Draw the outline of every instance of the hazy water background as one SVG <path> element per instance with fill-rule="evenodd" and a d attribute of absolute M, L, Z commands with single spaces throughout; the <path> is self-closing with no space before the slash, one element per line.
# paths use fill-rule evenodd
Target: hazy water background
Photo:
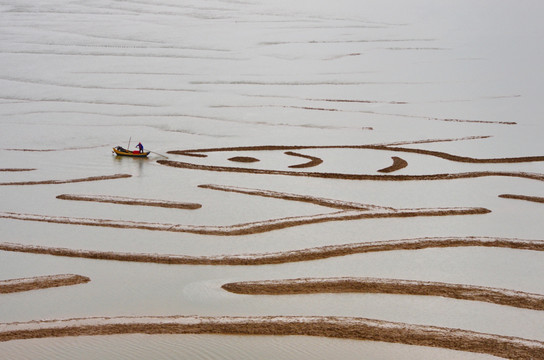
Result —
<path fill-rule="evenodd" d="M 0 172 L 0 182 L 73 178 L 129 172 L 131 179 L 58 185 L 0 186 L 1 211 L 51 215 L 209 225 L 224 225 L 324 212 L 313 205 L 201 189 L 196 186 L 209 183 L 282 191 L 395 207 L 477 206 L 492 209 L 492 214 L 477 216 L 366 220 L 318 224 L 247 236 L 226 237 L 73 226 L 0 219 L 1 241 L 82 249 L 200 255 L 255 253 L 337 244 L 428 236 L 496 236 L 543 239 L 542 205 L 498 198 L 504 192 L 544 197 L 544 185 L 534 180 L 501 177 L 429 182 L 364 182 L 180 170 L 157 165 L 157 153 L 146 160 L 113 158 L 110 147 L 143 141 L 145 147 L 163 155 L 167 150 L 248 145 L 344 145 L 486 136 L 490 138 L 412 145 L 476 158 L 542 155 L 542 42 L 541 2 L 535 1 L 236 1 L 51 1 L 5 1 L 0 4 L 0 168 L 37 168 L 31 172 Z M 403 296 L 346 294 L 256 297 L 229 294 L 219 288 L 224 282 L 318 276 L 371 276 L 474 284 L 543 293 L 544 257 L 541 253 L 500 249 L 459 248 L 355 255 L 312 262 L 252 267 L 173 266 L 111 262 L 0 252 L 0 279 L 73 272 L 92 278 L 90 284 L 0 296 L 0 322 L 103 315 L 346 315 L 451 327 L 543 340 L 544 320 L 541 312 L 450 299 Z M 282 358 L 282 348 L 290 349 L 289 356 L 301 359 L 341 351 L 345 358 L 363 353 L 374 358 L 395 358 L 407 346 L 305 338 L 250 338 L 211 336 L 140 337 L 136 336 L 87 339 L 54 339 L 0 344 L 0 349 L 11 358 L 32 358 L 46 348 L 50 357 L 82 356 L 91 347 L 103 349 L 105 358 L 139 357 L 129 349 L 135 345 L 189 358 L 218 358 L 211 348 L 228 358 L 249 358 L 270 353 Z M 391 164 L 390 152 L 315 149 L 300 151 L 324 159 L 317 172 L 372 173 Z M 420 174 L 494 170 L 544 173 L 543 163 L 513 164 L 461 164 L 415 154 L 401 154 L 410 164 L 398 174 Z M 62 201 L 54 197 L 65 192 L 163 199 L 202 203 L 202 209 L 190 211 Z M 254 167 L 280 170 L 302 161 L 279 152 L 240 153 L 261 159 Z M 232 153 L 222 152 L 204 159 L 170 156 L 173 160 L 227 166 Z M 409 347 L 409 352 L 436 358 L 455 356 L 442 350 Z M 471 354 L 453 353 L 460 358 L 471 358 Z"/>

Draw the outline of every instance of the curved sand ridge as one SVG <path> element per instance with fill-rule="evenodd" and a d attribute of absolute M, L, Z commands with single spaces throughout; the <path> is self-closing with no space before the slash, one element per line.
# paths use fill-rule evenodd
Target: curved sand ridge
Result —
<path fill-rule="evenodd" d="M 64 200 L 86 201 L 119 204 L 125 205 L 148 206 L 183 209 L 198 209 L 202 207 L 202 204 L 192 203 L 187 203 L 163 200 L 145 199 L 132 198 L 104 195 L 87 195 L 65 194 L 60 194 L 56 198 Z"/>
<path fill-rule="evenodd" d="M 498 197 L 504 198 L 522 200 L 529 201 L 531 202 L 544 203 L 544 197 L 528 196 L 524 195 L 506 194 L 502 194 Z"/>
<path fill-rule="evenodd" d="M 133 176 L 129 174 L 116 174 L 114 175 L 98 176 L 82 178 L 71 179 L 63 180 L 46 180 L 38 181 L 16 182 L 0 182 L 0 186 L 19 185 L 32 185 L 55 184 L 61 184 L 83 182 L 106 180 L 125 178 Z"/>
<path fill-rule="evenodd" d="M 127 334 L 137 333 L 152 334 L 221 334 L 244 335 L 299 335 L 377 341 L 444 348 L 448 349 L 487 354 L 512 359 L 544 359 L 544 342 L 513 337 L 482 333 L 472 331 L 440 327 L 408 324 L 404 323 L 352 317 L 284 316 L 228 317 L 181 316 L 166 316 L 162 317 L 111 317 L 32 321 L 33 322 L 0 323 L 0 341 L 52 337 Z"/>
<path fill-rule="evenodd" d="M 503 305 L 536 310 L 544 310 L 544 295 L 498 288 L 437 282 L 407 280 L 372 278 L 363 277 L 359 278 L 307 278 L 278 280 L 237 282 L 224 284 L 222 288 L 232 293 L 255 295 L 277 295 L 323 293 L 378 293 L 412 295 L 438 296 L 464 300 L 481 301 Z"/>
<path fill-rule="evenodd" d="M 6 251 L 92 259 L 137 262 L 144 262 L 164 264 L 205 265 L 229 265 L 234 266 L 238 265 L 249 266 L 264 265 L 317 260 L 363 253 L 404 250 L 417 250 L 429 248 L 478 247 L 489 247 L 536 251 L 544 251 L 544 240 L 530 240 L 484 237 L 437 237 L 433 238 L 421 238 L 398 240 L 367 242 L 334 245 L 279 252 L 206 256 L 198 256 L 166 254 L 115 252 L 89 250 L 83 250 L 53 247 L 49 247 L 11 243 L 0 243 L 0 251 Z"/>
<path fill-rule="evenodd" d="M 544 156 L 531 156 L 507 158 L 487 158 L 487 159 L 459 156 L 443 152 L 420 149 L 402 147 L 387 145 L 347 145 L 313 146 L 294 146 L 272 145 L 267 145 L 263 146 L 250 146 L 196 149 L 167 151 L 170 154 L 183 155 L 199 153 L 211 152 L 244 151 L 265 151 L 288 150 L 317 149 L 364 149 L 390 151 L 413 153 L 438 157 L 443 159 L 457 162 L 474 163 L 520 163 L 527 162 L 544 161 Z"/>
<path fill-rule="evenodd" d="M 340 200 L 317 197 L 307 195 L 303 195 L 291 193 L 279 192 L 269 190 L 245 188 L 231 186 L 208 184 L 204 184 L 197 187 L 201 188 L 210 189 L 219 191 L 232 192 L 256 196 L 275 198 L 292 201 L 304 202 L 326 207 L 345 210 L 357 210 L 380 209 L 386 209 L 391 211 L 395 211 L 395 209 L 390 207 L 383 207 L 375 205 L 344 201 Z"/>
<path fill-rule="evenodd" d="M 379 171 L 377 172 L 388 173 L 393 172 L 399 170 L 408 166 L 408 162 L 403 159 L 399 157 L 394 156 L 393 158 L 392 156 L 393 164 L 390 166 L 376 171 Z"/>
<path fill-rule="evenodd" d="M 324 162 L 323 161 L 323 160 L 317 157 L 301 154 L 294 152 L 290 151 L 288 151 L 284 154 L 291 156 L 300 157 L 305 158 L 311 160 L 308 162 L 296 165 L 292 165 L 288 167 L 290 168 L 301 168 L 314 167 L 319 165 Z"/>
<path fill-rule="evenodd" d="M 230 167 L 204 165 L 200 165 L 177 161 L 165 160 L 157 160 L 158 163 L 167 166 L 188 169 L 209 171 L 222 172 L 229 172 L 259 174 L 290 176 L 296 176 L 320 178 L 332 179 L 355 180 L 386 181 L 401 181 L 424 180 L 447 180 L 473 178 L 496 176 L 513 177 L 523 178 L 541 181 L 544 181 L 544 174 L 520 172 L 487 171 L 458 173 L 450 173 L 423 175 L 380 175 L 358 174 L 328 173 L 270 170 Z"/>
<path fill-rule="evenodd" d="M 64 224 L 136 229 L 192 233 L 206 235 L 245 235 L 266 232 L 296 226 L 333 221 L 340 221 L 372 218 L 430 216 L 489 214 L 490 210 L 483 208 L 438 208 L 416 209 L 397 209 L 361 204 L 356 204 L 346 207 L 346 203 L 338 200 L 325 199 L 302 195 L 254 189 L 247 189 L 234 187 L 214 185 L 205 185 L 200 187 L 218 190 L 229 191 L 253 195 L 279 198 L 287 200 L 303 201 L 330 207 L 340 208 L 343 210 L 338 212 L 305 216 L 297 216 L 224 226 L 205 226 L 143 222 L 122 220 L 79 218 L 8 212 L 0 212 L 0 218 L 4 218 L 29 221 L 35 221 Z"/>
<path fill-rule="evenodd" d="M 388 210 L 376 209 L 371 211 L 363 210 L 353 210 L 307 216 L 290 217 L 226 226 L 204 226 L 162 223 L 156 223 L 121 220 L 82 218 L 8 212 L 0 212 L 0 218 L 31 221 L 78 225 L 148 230 L 191 233 L 205 235 L 218 235 L 223 236 L 246 235 L 260 233 L 297 226 L 333 221 L 341 221 L 377 218 L 431 216 L 470 215 L 490 213 L 490 210 L 482 208 L 434 208 L 432 209 L 400 209 L 393 212 Z"/>
<path fill-rule="evenodd" d="M 61 274 L 59 275 L 39 276 L 35 277 L 15 279 L 5 280 L 0 280 L 0 293 L 5 293 L 20 292 L 39 289 L 79 284 L 89 282 L 89 278 L 84 276 L 71 274 Z"/>
<path fill-rule="evenodd" d="M 255 158 L 251 157 L 241 156 L 236 156 L 238 157 L 233 157 L 228 159 L 229 161 L 245 163 L 249 163 L 258 162 L 259 160 Z"/>
<path fill-rule="evenodd" d="M 37 169 L 33 168 L 0 168 L 0 172 L 21 172 L 30 171 L 34 171 Z"/>
<path fill-rule="evenodd" d="M 55 149 L 37 149 L 19 148 L 15 148 L 3 149 L 9 151 L 30 152 L 52 152 L 61 151 L 82 150 L 95 149 L 107 146 L 109 146 L 109 144 L 105 144 L 103 145 L 92 146 L 78 147 L 71 147 Z"/>

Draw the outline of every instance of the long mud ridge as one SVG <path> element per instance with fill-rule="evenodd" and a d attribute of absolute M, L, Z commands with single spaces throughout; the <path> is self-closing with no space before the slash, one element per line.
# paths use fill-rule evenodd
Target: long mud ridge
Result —
<path fill-rule="evenodd" d="M 319 165 L 324 162 L 323 161 L 323 160 L 317 157 L 301 154 L 295 152 L 289 151 L 288 151 L 284 154 L 291 156 L 299 157 L 308 159 L 311 160 L 305 163 L 294 165 L 290 165 L 289 168 L 301 168 L 314 167 Z"/>
<path fill-rule="evenodd" d="M 169 317 L 113 317 L 48 320 L 0 324 L 0 341 L 53 337 L 128 334 L 138 333 L 149 334 L 219 334 L 242 335 L 299 335 L 386 342 L 435 347 L 470 352 L 487 354 L 510 359 L 544 359 L 544 342 L 514 337 L 504 336 L 450 328 L 410 324 L 354 317 L 284 316 L 248 317 L 167 316 Z"/>
<path fill-rule="evenodd" d="M 33 171 L 37 169 L 33 168 L 0 168 L 0 172 L 20 172 Z"/>
<path fill-rule="evenodd" d="M 297 216 L 224 226 L 205 226 L 176 224 L 156 223 L 121 220 L 80 218 L 8 212 L 0 212 L 0 218 L 65 224 L 147 230 L 191 233 L 205 235 L 219 235 L 226 236 L 255 234 L 297 226 L 334 221 L 341 221 L 376 218 L 432 216 L 469 215 L 490 213 L 490 210 L 484 208 L 462 207 L 451 208 L 397 209 L 377 206 L 373 205 L 357 204 L 345 207 L 345 203 L 338 200 L 324 199 L 308 196 L 254 189 L 248 189 L 215 185 L 205 185 L 201 187 L 217 190 L 229 191 L 253 195 L 279 198 L 287 200 L 303 201 L 331 207 L 327 204 L 333 204 L 335 208 L 339 207 L 343 210 L 337 212 L 304 216 Z"/>
<path fill-rule="evenodd" d="M 73 183 L 84 182 L 118 179 L 131 177 L 133 175 L 127 174 L 116 174 L 114 175 L 98 176 L 82 178 L 71 179 L 63 180 L 47 180 L 37 181 L 15 182 L 0 182 L 0 186 L 17 185 L 36 185 L 59 184 Z"/>
<path fill-rule="evenodd" d="M 312 149 L 364 149 L 390 151 L 413 153 L 432 156 L 456 162 L 473 163 L 516 163 L 544 161 L 544 156 L 533 156 L 502 158 L 475 158 L 455 155 L 443 152 L 420 149 L 402 147 L 386 145 L 341 145 L 319 146 L 296 146 L 274 145 L 266 145 L 262 146 L 248 146 L 234 147 L 212 148 L 193 149 L 187 150 L 176 150 L 168 151 L 169 154 L 195 156 L 195 153 L 218 152 L 253 151 L 278 151 Z M 205 155 L 201 153 L 199 156 Z"/>
<path fill-rule="evenodd" d="M 354 180 L 389 181 L 403 181 L 426 180 L 448 180 L 487 177 L 495 176 L 508 177 L 516 177 L 544 181 L 544 174 L 520 172 L 487 171 L 458 173 L 448 173 L 424 175 L 381 175 L 359 174 L 328 173 L 310 172 L 285 171 L 281 170 L 271 170 L 231 167 L 192 164 L 184 162 L 167 160 L 158 160 L 157 163 L 168 166 L 186 169 L 221 172 L 228 172 L 258 174 L 307 177 L 333 179 Z"/>
<path fill-rule="evenodd" d="M 219 191 L 239 193 L 248 195 L 274 198 L 292 201 L 303 202 L 325 207 L 346 210 L 359 210 L 380 209 L 384 209 L 392 211 L 396 209 L 389 207 L 383 207 L 375 205 L 365 204 L 325 198 L 290 193 L 271 191 L 272 190 L 255 189 L 221 185 L 209 184 L 204 184 L 197 187 Z"/>
<path fill-rule="evenodd" d="M 521 308 L 536 310 L 544 310 L 544 295 L 506 289 L 460 284 L 392 279 L 370 278 L 364 277 L 362 278 L 308 278 L 260 281 L 237 282 L 224 284 L 222 288 L 232 293 L 254 295 L 282 295 L 324 293 L 375 293 L 413 295 L 438 296 L 464 300 L 480 301 Z"/>
<path fill-rule="evenodd" d="M 0 280 L 0 293 L 7 293 L 20 292 L 55 287 L 66 286 L 80 284 L 90 282 L 89 278 L 84 276 L 71 274 L 62 274 L 58 275 L 40 276 L 35 277 L 15 279 L 5 280 Z"/>
<path fill-rule="evenodd" d="M 544 197 L 529 196 L 525 195 L 506 194 L 502 194 L 498 196 L 502 198 L 513 199 L 522 200 L 539 203 L 544 203 Z"/>
<path fill-rule="evenodd" d="M 202 204 L 192 203 L 187 203 L 163 200 L 143 199 L 114 196 L 104 195 L 88 195 L 66 194 L 62 194 L 57 196 L 58 199 L 67 200 L 84 201 L 108 203 L 125 205 L 148 206 L 182 209 L 188 209 L 192 210 L 201 208 Z"/>
<path fill-rule="evenodd" d="M 92 250 L 85 250 L 29 245 L 5 242 L 0 244 L 0 251 L 6 251 L 57 256 L 120 261 L 157 263 L 161 264 L 208 265 L 254 266 L 318 260 L 334 257 L 346 256 L 355 254 L 390 251 L 407 250 L 418 250 L 432 248 L 481 247 L 502 248 L 533 251 L 544 251 L 544 240 L 531 240 L 485 237 L 437 237 L 433 238 L 421 238 L 398 240 L 352 243 L 348 244 L 334 245 L 279 252 L 205 256 L 197 256 L 170 254 L 136 253 L 102 251 Z"/>
<path fill-rule="evenodd" d="M 227 226 L 205 226 L 161 223 L 141 222 L 135 221 L 69 217 L 7 212 L 0 212 L 0 218 L 53 223 L 90 226 L 119 228 L 191 233 L 205 235 L 216 235 L 223 236 L 246 235 L 260 233 L 292 227 L 334 221 L 341 221 L 378 218 L 433 216 L 470 215 L 490 213 L 488 209 L 481 208 L 439 208 L 435 209 L 401 209 L 394 212 L 383 210 L 368 211 L 364 210 L 341 211 L 334 213 L 282 218 Z"/>

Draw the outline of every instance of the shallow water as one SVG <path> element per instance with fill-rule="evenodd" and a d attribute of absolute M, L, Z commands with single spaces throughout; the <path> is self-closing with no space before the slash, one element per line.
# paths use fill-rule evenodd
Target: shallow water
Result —
<path fill-rule="evenodd" d="M 0 212 L 197 225 L 229 225 L 338 211 L 313 204 L 198 188 L 202 184 L 216 184 L 313 196 L 397 208 L 485 207 L 492 212 L 484 215 L 367 219 L 305 225 L 251 235 L 223 236 L 33 222 L 0 218 L 0 241 L 76 249 L 194 255 L 210 255 L 275 252 L 339 244 L 438 236 L 485 236 L 543 240 L 542 204 L 497 197 L 504 193 L 544 197 L 543 181 L 503 176 L 431 181 L 357 181 L 171 168 L 155 162 L 164 159 L 207 165 L 289 171 L 378 175 L 398 155 L 409 164 L 392 175 L 417 175 L 488 171 L 544 173 L 544 162 L 493 164 L 462 163 L 419 154 L 357 149 L 301 149 L 294 152 L 323 159 L 319 166 L 305 169 L 288 168 L 307 161 L 278 151 L 211 151 L 206 158 L 167 154 L 172 150 L 269 145 L 303 145 L 307 146 L 389 144 L 477 158 L 494 158 L 542 155 L 541 64 L 544 58 L 539 41 L 544 31 L 539 15 L 543 5 L 537 1 L 376 1 L 299 2 L 285 1 L 208 1 L 94 2 L 90 5 L 68 0 L 6 1 L 0 7 L 0 168 L 36 168 L 25 172 L 0 172 L 0 182 L 63 180 L 124 173 L 132 178 L 53 185 L 0 185 Z M 458 328 L 544 341 L 542 312 L 483 303 L 431 297 L 372 294 L 331 294 L 284 296 L 249 296 L 230 294 L 220 288 L 226 282 L 304 277 L 361 276 L 437 281 L 497 287 L 543 294 L 544 253 L 533 251 L 474 247 L 358 254 L 315 261 L 259 266 L 169 266 L 0 252 L 0 279 L 9 279 L 70 272 L 91 277 L 89 284 L 0 295 L 0 323 L 74 317 L 133 315 L 319 315 L 354 316 Z M 158 358 L 254 358 L 269 354 L 274 358 L 399 358 L 486 358 L 482 355 L 406 345 L 300 337 L 174 336 L 133 335 L 0 342 L 0 351 L 13 359 L 46 358 L 145 358 L 149 353 Z M 203 204 L 197 211 L 60 200 L 59 194 L 109 195 Z M 153 151 L 149 159 L 116 158 L 110 148 L 130 145 L 131 149 L 139 141 Z M 234 156 L 251 156 L 261 160 L 247 165 L 227 160 Z"/>

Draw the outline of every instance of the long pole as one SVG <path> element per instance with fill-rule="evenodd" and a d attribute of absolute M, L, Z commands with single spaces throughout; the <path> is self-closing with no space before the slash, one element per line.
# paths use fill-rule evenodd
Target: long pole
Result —
<path fill-rule="evenodd" d="M 159 155 L 168 159 L 168 157 L 166 156 L 153 151 L 147 150 L 150 151 L 152 153 Z"/>
<path fill-rule="evenodd" d="M 130 150 L 130 148 L 131 136 L 129 139 L 127 150 Z"/>

